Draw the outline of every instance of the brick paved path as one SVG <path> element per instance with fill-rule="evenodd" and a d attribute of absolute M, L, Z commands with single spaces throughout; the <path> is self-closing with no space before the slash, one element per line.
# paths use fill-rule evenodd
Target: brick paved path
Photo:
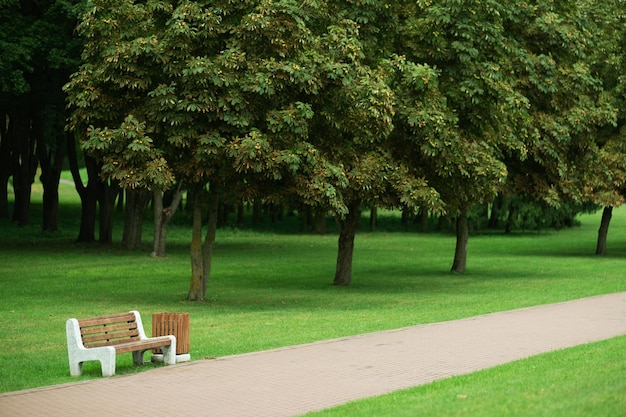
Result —
<path fill-rule="evenodd" d="M 255 353 L 198 361 L 161 368 L 135 374 L 10 393 L 0 395 L 0 417 L 62 416 L 66 417 L 109 416 L 280 417 L 295 416 L 355 400 L 426 383 L 454 375 L 459 375 L 557 349 L 605 339 L 626 333 L 626 292 L 439 323 L 381 332 Z"/>

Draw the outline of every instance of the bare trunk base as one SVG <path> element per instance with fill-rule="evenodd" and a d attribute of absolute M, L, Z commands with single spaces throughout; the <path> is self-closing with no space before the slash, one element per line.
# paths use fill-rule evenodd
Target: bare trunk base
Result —
<path fill-rule="evenodd" d="M 338 253 L 335 277 L 334 277 L 333 285 L 348 286 L 351 284 L 352 276 L 352 268 L 354 245 L 355 236 L 360 220 L 360 202 L 358 201 L 348 205 L 349 211 L 345 218 L 338 220 L 340 231 L 338 241 Z"/>
<path fill-rule="evenodd" d="M 122 243 L 127 249 L 133 249 L 140 248 L 142 243 L 142 237 L 144 216 L 145 210 L 150 199 L 151 192 L 146 189 L 135 189 L 133 190 L 126 190 L 126 203 L 124 227 Z"/>
<path fill-rule="evenodd" d="M 107 244 L 111 244 L 113 240 L 113 218 L 115 203 L 115 201 L 121 191 L 121 189 L 117 183 L 111 180 L 100 181 L 97 188 L 98 190 L 99 224 L 99 243 Z"/>
<path fill-rule="evenodd" d="M 370 208 L 370 216 L 369 223 L 370 231 L 375 232 L 377 228 L 378 220 L 378 213 L 377 208 L 378 207 L 374 206 Z"/>
<path fill-rule="evenodd" d="M 326 223 L 326 212 L 320 211 L 321 212 L 316 212 L 314 216 L 313 233 L 317 234 L 324 235 L 328 233 L 328 231 Z"/>
<path fill-rule="evenodd" d="M 464 273 L 466 269 L 467 255 L 467 248 L 469 237 L 467 214 L 467 210 L 463 209 L 457 218 L 456 227 L 456 244 L 454 261 L 451 270 L 454 272 Z"/>
<path fill-rule="evenodd" d="M 189 291 L 187 298 L 188 301 L 204 301 L 209 280 L 211 268 L 213 247 L 216 236 L 219 202 L 219 191 L 217 186 L 212 184 L 209 192 L 208 211 L 208 226 L 204 241 L 202 244 L 202 192 L 196 192 L 194 201 L 192 242 L 190 251 L 191 253 L 192 273 Z"/>
<path fill-rule="evenodd" d="M 48 232 L 59 232 L 58 223 L 59 197 L 58 192 L 58 182 L 57 184 L 57 188 L 55 189 L 44 186 L 43 205 L 44 206 L 42 224 L 42 230 Z"/>
<path fill-rule="evenodd" d="M 602 216 L 601 222 L 598 233 L 596 252 L 597 255 L 602 255 L 606 254 L 607 250 L 607 241 L 608 231 L 610 223 L 612 217 L 612 213 L 613 207 L 609 206 L 604 208 Z"/>

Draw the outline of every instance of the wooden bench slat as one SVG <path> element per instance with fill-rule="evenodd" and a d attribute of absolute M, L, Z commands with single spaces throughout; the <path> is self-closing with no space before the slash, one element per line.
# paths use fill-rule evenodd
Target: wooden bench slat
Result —
<path fill-rule="evenodd" d="M 85 345 L 89 345 L 93 346 L 93 342 L 105 341 L 119 339 L 127 339 L 139 337 L 139 333 L 137 329 L 120 332 L 110 333 L 100 333 L 88 336 L 83 336 L 82 340 Z"/>
<path fill-rule="evenodd" d="M 125 322 L 135 322 L 135 318 L 134 314 L 130 313 L 124 313 L 122 314 L 117 314 L 109 316 L 104 316 L 91 318 L 79 319 L 78 321 L 81 328 L 84 327 L 96 326 L 100 325 L 116 323 Z"/>
<path fill-rule="evenodd" d="M 121 324 L 114 323 L 110 325 L 106 325 L 94 327 L 81 327 L 81 335 L 87 335 L 101 333 L 112 333 L 120 331 L 129 330 L 137 330 L 137 325 L 136 321 L 131 323 L 119 323 Z"/>
<path fill-rule="evenodd" d="M 117 354 L 124 353 L 139 350 L 147 350 L 158 347 L 167 346 L 171 345 L 171 340 L 168 338 L 160 338 L 157 340 L 150 340 L 134 342 L 123 343 L 114 345 Z"/>
<path fill-rule="evenodd" d="M 136 343 L 131 339 L 127 338 L 123 338 L 121 339 L 115 339 L 103 341 L 95 341 L 91 343 L 87 344 L 85 344 L 85 347 L 90 348 L 105 346 L 113 346 L 115 347 L 117 345 L 131 343 Z M 141 340 L 137 338 L 137 343 L 141 341 Z"/>

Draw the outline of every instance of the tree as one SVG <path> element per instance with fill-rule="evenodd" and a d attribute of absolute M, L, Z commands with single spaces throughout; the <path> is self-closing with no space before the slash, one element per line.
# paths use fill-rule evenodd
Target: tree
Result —
<path fill-rule="evenodd" d="M 352 68 L 348 63 L 356 53 L 350 35 L 356 26 L 348 20 L 336 21 L 321 2 L 272 1 L 201 4 L 183 1 L 174 4 L 157 1 L 134 3 L 109 0 L 96 2 L 79 27 L 86 41 L 84 64 L 66 87 L 73 113 L 68 126 L 80 136 L 85 150 L 102 164 L 102 174 L 128 188 L 169 189 L 175 178 L 186 183 L 194 196 L 194 229 L 191 248 L 192 266 L 189 300 L 203 300 L 209 279 L 218 203 L 223 199 L 256 199 L 262 191 L 267 201 L 287 195 L 308 206 L 325 205 L 340 213 L 346 210 L 337 188 L 345 185 L 345 175 L 341 168 L 322 148 L 311 143 L 311 127 L 319 124 L 344 129 L 360 128 L 353 117 L 334 120 L 335 115 L 315 108 L 322 91 L 340 91 L 343 84 L 355 83 L 350 103 L 367 104 L 370 96 L 367 68 Z M 205 192 L 209 209 L 209 225 L 202 244 L 201 213 Z M 354 108 L 354 113 L 375 112 L 379 103 L 371 102 L 366 109 Z"/>
<path fill-rule="evenodd" d="M 341 191 L 348 206 L 347 214 L 339 219 L 340 233 L 339 232 L 337 266 L 334 281 L 334 285 L 350 285 L 352 278 L 352 258 L 355 235 L 359 222 L 362 206 L 377 206 L 391 208 L 403 207 L 415 211 L 421 208 L 436 211 L 443 211 L 443 207 L 439 194 L 428 182 L 423 171 L 409 150 L 419 136 L 409 135 L 404 137 L 400 131 L 419 110 L 427 108 L 433 118 L 441 96 L 431 87 L 436 87 L 436 72 L 425 66 L 416 65 L 397 55 L 380 60 L 378 70 L 388 93 L 389 109 L 384 115 L 390 120 L 382 120 L 378 125 L 389 130 L 369 131 L 372 139 L 366 142 L 349 140 L 350 136 L 332 142 L 332 153 L 345 165 L 348 178 L 348 186 Z M 377 125 L 373 122 L 363 123 L 369 117 L 365 114 L 360 114 L 355 120 L 361 120 L 363 125 Z M 367 133 L 351 128 L 349 132 L 357 132 L 363 135 Z M 324 103 L 332 103 L 332 99 L 324 98 Z M 432 84 L 423 81 L 427 78 L 432 79 Z"/>
<path fill-rule="evenodd" d="M 402 26 L 402 44 L 408 58 L 439 69 L 439 89 L 444 96 L 448 110 L 457 120 L 453 129 L 439 130 L 422 145 L 421 152 L 431 159 L 421 159 L 429 171 L 428 180 L 440 193 L 449 212 L 457 214 L 457 243 L 452 270 L 462 272 L 466 268 L 467 216 L 470 205 L 492 201 L 500 190 L 508 187 L 555 204 L 562 198 L 580 202 L 587 182 L 584 174 L 597 158 L 596 148 L 589 134 L 596 125 L 612 121 L 612 107 L 601 97 L 598 79 L 591 74 L 588 50 L 592 49 L 593 35 L 585 25 L 586 19 L 576 1 L 511 3 L 458 1 L 421 2 L 407 10 Z"/>
<path fill-rule="evenodd" d="M 386 84 L 384 77 L 366 64 L 357 26 L 352 20 L 344 20 L 338 25 L 330 26 L 328 33 L 322 38 L 329 51 L 323 56 L 323 70 L 324 86 L 312 100 L 313 120 L 309 140 L 337 166 L 342 166 L 348 180 L 345 188 L 339 190 L 347 210 L 336 214 L 339 228 L 337 264 L 333 284 L 338 285 L 350 285 L 352 277 L 352 260 L 355 235 L 360 218 L 361 203 L 373 201 L 373 195 L 380 190 L 380 178 L 376 166 L 382 167 L 387 163 L 379 146 L 392 130 L 392 94 Z M 313 204 L 319 205 L 324 200 L 319 200 Z"/>
<path fill-rule="evenodd" d="M 435 111 L 415 104 L 416 110 L 408 116 L 400 135 L 415 135 L 416 139 L 410 153 L 415 165 L 420 166 L 429 182 L 440 194 L 449 213 L 457 217 L 457 242 L 452 271 L 463 272 L 466 267 L 466 253 L 468 240 L 467 215 L 470 205 L 493 200 L 507 175 L 507 169 L 501 158 L 504 153 L 524 154 L 524 134 L 525 112 L 528 102 L 523 95 L 514 90 L 516 69 L 511 62 L 515 44 L 514 33 L 507 31 L 505 27 L 517 5 L 492 2 L 451 1 L 435 2 L 420 1 L 406 8 L 400 26 L 400 44 L 408 59 L 438 69 L 437 87 L 443 101 Z"/>
<path fill-rule="evenodd" d="M 601 151 L 597 140 L 598 126 L 609 125 L 615 122 L 615 109 L 603 90 L 601 79 L 593 68 L 597 48 L 606 28 L 599 22 L 590 22 L 588 12 L 579 1 L 540 3 L 519 11 L 524 18 L 510 28 L 521 33 L 520 42 L 526 52 L 515 60 L 520 67 L 518 88 L 530 102 L 531 129 L 527 145 L 529 158 L 515 167 L 512 179 L 515 189 L 532 196 L 539 196 L 553 205 L 558 205 L 560 201 L 584 202 L 588 200 L 590 188 L 598 187 L 607 177 L 601 173 L 606 164 L 601 161 Z"/>
<path fill-rule="evenodd" d="M 602 81 L 604 92 L 617 112 L 614 124 L 599 127 L 594 133 L 599 155 L 595 163 L 587 173 L 586 197 L 589 201 L 604 207 L 596 245 L 596 254 L 601 255 L 607 253 L 607 238 L 613 207 L 621 205 L 624 201 L 626 178 L 626 142 L 624 138 L 626 131 L 626 117 L 623 110 L 626 103 L 626 79 L 623 74 L 626 67 L 624 52 L 626 48 L 626 38 L 624 5 L 622 1 L 607 0 L 598 2 L 581 1 L 585 16 L 588 18 L 590 29 L 594 34 L 597 46 L 592 50 L 594 64 L 592 69 Z"/>
<path fill-rule="evenodd" d="M 350 32 L 351 49 L 354 53 L 340 85 L 326 90 L 321 95 L 316 108 L 322 108 L 316 114 L 330 114 L 321 126 L 316 126 L 311 140 L 345 170 L 348 181 L 346 187 L 339 190 L 348 209 L 347 213 L 336 215 L 339 228 L 337 264 L 333 284 L 338 285 L 350 285 L 352 281 L 352 269 L 355 235 L 358 228 L 362 209 L 366 207 L 408 207 L 412 210 L 422 207 L 437 209 L 441 204 L 438 194 L 428 183 L 420 170 L 415 170 L 393 151 L 390 142 L 397 121 L 394 115 L 403 111 L 401 100 L 396 96 L 403 91 L 393 84 L 396 70 L 392 57 L 397 41 L 397 24 L 404 4 L 374 1 L 328 2 L 333 14 L 357 24 Z M 430 100 L 420 88 L 414 100 Z"/>
<path fill-rule="evenodd" d="M 0 95 L 0 113 L 3 120 L 0 135 L 3 163 L 0 168 L 0 183 L 5 191 L 0 203 L 0 213 L 8 214 L 6 191 L 9 177 L 13 177 L 15 200 L 13 219 L 25 226 L 29 221 L 30 192 L 37 168 L 41 167 L 41 180 L 44 190 L 43 230 L 57 231 L 58 184 L 66 147 L 66 138 L 62 127 L 65 116 L 64 107 L 64 97 L 61 88 L 78 64 L 80 44 L 72 34 L 81 8 L 81 2 L 49 0 L 41 1 L 16 1 L 8 0 L 0 8 L 0 81 L 2 87 Z"/>

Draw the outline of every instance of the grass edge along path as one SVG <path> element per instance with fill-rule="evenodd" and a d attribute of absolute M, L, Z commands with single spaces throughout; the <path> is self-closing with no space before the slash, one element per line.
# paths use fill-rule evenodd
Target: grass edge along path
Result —
<path fill-rule="evenodd" d="M 308 413 L 305 417 L 350 417 L 365 416 L 388 417 L 492 417 L 515 416 L 552 417 L 621 417 L 626 415 L 626 362 L 623 355 L 626 350 L 626 335 L 610 339 L 546 353 L 464 375 L 445 379 L 385 395 L 361 400 L 318 412 Z"/>

